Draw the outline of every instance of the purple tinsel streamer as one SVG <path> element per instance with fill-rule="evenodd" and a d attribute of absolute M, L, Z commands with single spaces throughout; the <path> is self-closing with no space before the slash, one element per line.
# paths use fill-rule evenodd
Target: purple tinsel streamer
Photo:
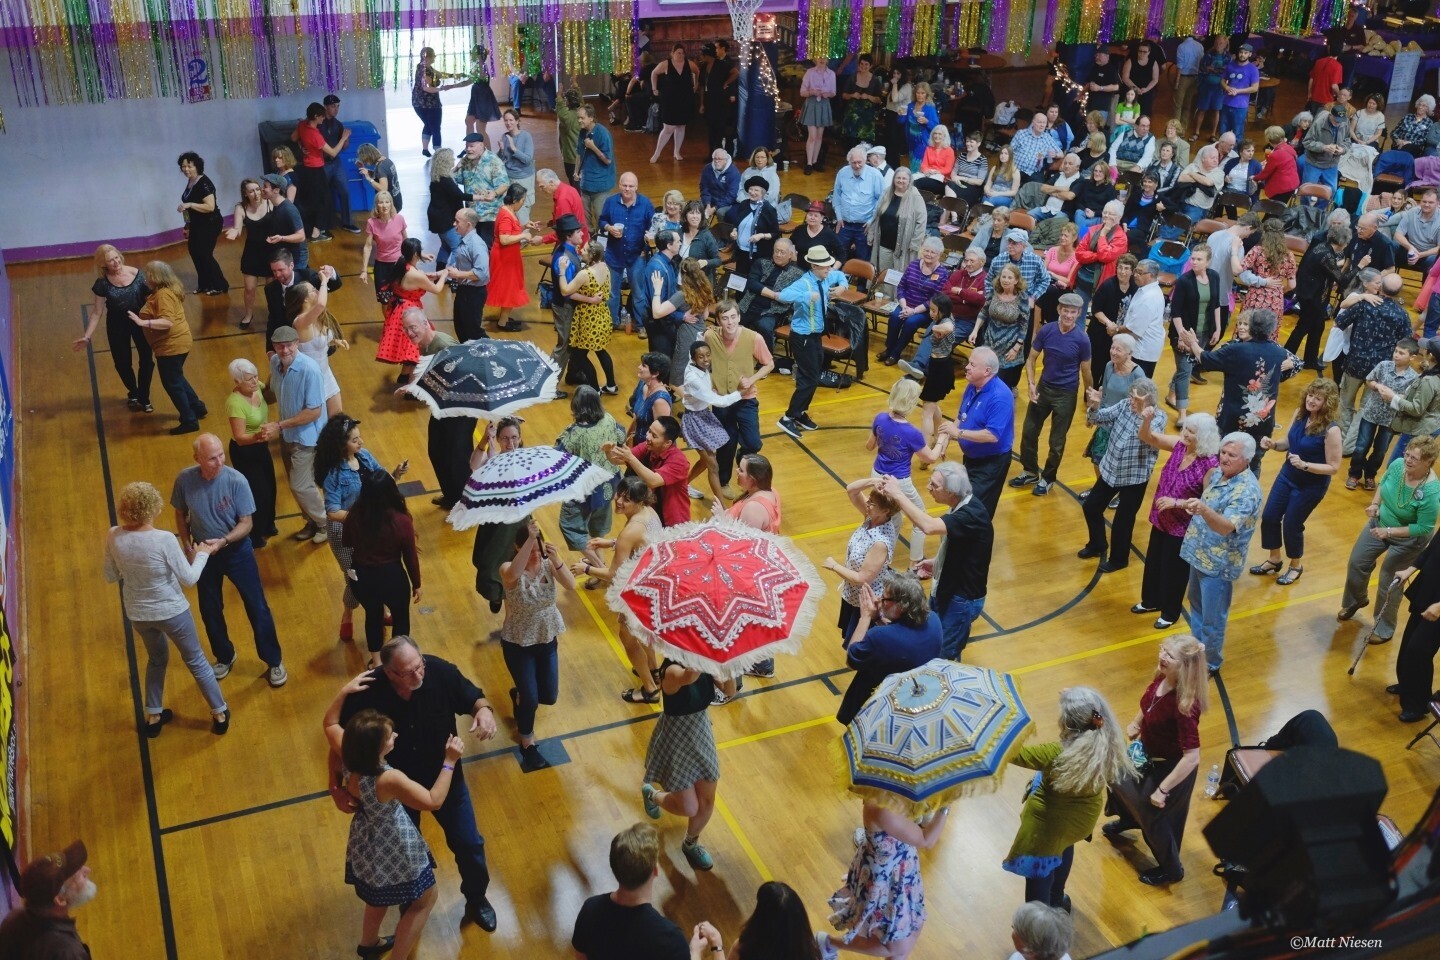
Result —
<path fill-rule="evenodd" d="M 1059 0 L 1047 0 L 1047 4 L 1043 32 L 1043 46 L 1053 50 L 1055 33 L 1058 17 Z"/>
<path fill-rule="evenodd" d="M 640 37 L 639 0 L 632 0 L 632 58 L 633 62 L 632 73 L 632 78 L 640 76 L 641 69 L 639 43 Z"/>
<path fill-rule="evenodd" d="M 797 56 L 802 60 L 808 59 L 808 23 L 810 11 L 810 0 L 799 0 L 797 11 L 797 22 L 796 45 Z"/>
<path fill-rule="evenodd" d="M 487 74 L 491 77 L 496 76 L 497 66 L 495 49 L 494 20 L 493 5 L 487 2 L 484 6 L 485 41 L 487 46 Z"/>
<path fill-rule="evenodd" d="M 848 52 L 852 57 L 858 54 L 862 35 L 865 12 L 864 0 L 851 0 L 851 11 L 850 15 Z"/>
<path fill-rule="evenodd" d="M 903 57 L 913 55 L 914 49 L 914 24 L 918 0 L 902 0 L 902 8 L 898 55 Z"/>
<path fill-rule="evenodd" d="M 990 33 L 986 47 L 990 52 L 1004 52 L 1006 45 L 1006 36 L 1011 14 L 1011 7 L 1010 0 L 996 0 L 993 4 L 990 22 Z"/>
<path fill-rule="evenodd" d="M 1163 32 L 1166 0 L 1151 0 L 1148 22 L 1147 36 L 1160 36 Z"/>
<path fill-rule="evenodd" d="M 105 96 L 110 99 L 116 99 L 124 96 L 123 79 L 119 64 L 118 30 L 114 22 L 110 0 L 97 0 L 95 7 L 94 34 Z"/>
<path fill-rule="evenodd" d="M 1097 42 L 1102 44 L 1109 43 L 1113 35 L 1115 12 L 1115 5 L 1111 3 L 1102 4 L 1101 20 L 1098 31 Z M 1201 0 L 1201 2 L 1213 2 L 1213 0 Z"/>
<path fill-rule="evenodd" d="M 1211 22 L 1213 15 L 1215 0 L 1200 0 L 1197 11 L 1196 26 L 1196 36 L 1202 37 L 1209 36 L 1211 32 Z"/>
<path fill-rule="evenodd" d="M 274 64 L 272 40 L 265 28 L 266 16 L 266 0 L 251 0 L 251 9 L 250 24 L 251 34 L 255 39 L 255 47 L 254 58 L 257 71 L 257 93 L 260 98 L 273 97 L 278 93 L 274 81 Z"/>

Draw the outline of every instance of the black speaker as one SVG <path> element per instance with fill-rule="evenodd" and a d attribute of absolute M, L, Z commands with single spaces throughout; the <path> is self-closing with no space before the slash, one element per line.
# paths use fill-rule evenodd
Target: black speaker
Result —
<path fill-rule="evenodd" d="M 1230 876 L 1242 890 L 1241 907 L 1244 916 L 1287 928 L 1320 931 L 1353 928 L 1374 915 L 1395 897 L 1389 851 L 1375 819 L 1388 788 L 1380 764 L 1367 756 L 1339 748 L 1295 747 L 1268 763 L 1203 831 L 1214 852 L 1236 870 Z"/>

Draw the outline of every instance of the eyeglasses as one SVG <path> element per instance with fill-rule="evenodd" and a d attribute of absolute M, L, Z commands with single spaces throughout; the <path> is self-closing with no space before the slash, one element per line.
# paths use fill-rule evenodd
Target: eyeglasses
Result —
<path fill-rule="evenodd" d="M 392 666 L 385 667 L 385 671 L 395 677 L 404 678 L 418 677 L 424 673 L 425 666 L 423 659 L 414 667 L 407 670 L 402 670 Z"/>

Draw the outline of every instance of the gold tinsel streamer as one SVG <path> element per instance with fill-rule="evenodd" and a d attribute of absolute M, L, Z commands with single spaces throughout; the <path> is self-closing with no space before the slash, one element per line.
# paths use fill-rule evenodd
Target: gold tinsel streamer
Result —
<path fill-rule="evenodd" d="M 862 13 L 863 22 L 859 50 L 864 51 L 873 50 L 874 36 L 874 17 L 873 0 L 865 0 Z"/>
<path fill-rule="evenodd" d="M 219 43 L 220 59 L 216 75 L 226 98 L 258 98 L 258 65 L 256 61 L 254 36 L 250 31 L 230 26 L 234 24 L 244 24 L 250 13 L 249 4 L 242 0 L 216 0 L 216 11 L 223 23 Z"/>
<path fill-rule="evenodd" d="M 1176 31 L 1179 36 L 1194 35 L 1198 16 L 1198 0 L 1180 0 L 1176 16 Z"/>
<path fill-rule="evenodd" d="M 1034 0 L 1012 0 L 1006 39 L 1006 54 L 1021 54 L 1029 51 L 1031 30 L 1034 18 Z"/>
<path fill-rule="evenodd" d="M 155 90 L 148 27 L 144 25 L 143 0 L 113 0 L 112 5 L 112 17 L 116 25 L 116 32 L 125 96 L 129 98 L 151 98 L 155 96 Z"/>
<path fill-rule="evenodd" d="M 1102 10 L 1101 0 L 1083 0 L 1079 30 L 1079 37 L 1082 42 L 1092 42 L 1098 37 L 1101 20 Z"/>
<path fill-rule="evenodd" d="M 984 45 L 980 36 L 981 20 L 981 0 L 962 0 L 960 15 L 958 46 L 962 48 L 970 48 Z"/>
<path fill-rule="evenodd" d="M 290 4 L 295 33 L 295 56 L 298 85 L 292 90 L 301 90 L 308 86 L 307 79 L 306 62 L 307 58 L 305 54 L 303 25 L 299 9 L 299 0 L 291 0 Z"/>

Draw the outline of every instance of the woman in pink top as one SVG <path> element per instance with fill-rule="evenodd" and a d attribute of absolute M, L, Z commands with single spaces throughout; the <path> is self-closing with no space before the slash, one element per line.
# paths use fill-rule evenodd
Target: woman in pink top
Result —
<path fill-rule="evenodd" d="M 815 65 L 804 73 L 799 95 L 804 100 L 800 120 L 807 130 L 805 153 L 806 159 L 804 171 L 807 175 L 819 166 L 819 156 L 825 131 L 833 122 L 831 101 L 836 94 L 836 75 L 829 67 L 827 58 L 821 57 L 815 59 Z"/>
<path fill-rule="evenodd" d="M 373 249 L 375 260 L 375 289 L 379 295 L 400 271 L 401 245 L 406 238 L 406 223 L 402 215 L 396 211 L 391 193 L 379 190 L 375 195 L 374 208 L 366 224 L 360 278 L 362 284 L 368 280 L 367 269 Z M 382 314 L 386 310 L 382 304 Z"/>
<path fill-rule="evenodd" d="M 773 468 L 768 459 L 757 453 L 743 455 L 738 465 L 735 482 L 743 494 L 727 509 L 722 509 L 719 499 L 712 502 L 712 512 L 715 517 L 725 516 L 762 531 L 778 535 L 781 521 L 781 504 L 778 495 L 772 490 Z M 739 685 L 734 678 L 718 683 L 713 703 L 724 704 L 733 699 L 738 691 Z M 769 679 L 775 676 L 774 658 L 768 658 L 757 663 L 746 671 L 747 675 Z"/>
<path fill-rule="evenodd" d="M 1049 288 L 1038 304 L 1041 309 L 1042 322 L 1050 322 L 1058 319 L 1058 298 L 1072 290 L 1079 265 L 1076 250 L 1078 231 L 1074 223 L 1064 223 L 1061 228 L 1057 245 L 1046 250 L 1042 258 L 1051 279 Z"/>
<path fill-rule="evenodd" d="M 1206 413 L 1192 413 L 1185 418 L 1182 432 L 1178 435 L 1151 433 L 1148 418 L 1142 414 L 1140 440 L 1162 451 L 1171 451 L 1160 473 L 1149 518 L 1152 530 L 1146 554 L 1141 600 L 1130 609 L 1135 614 L 1160 613 L 1154 627 L 1164 629 L 1178 621 L 1190 573 L 1189 564 L 1179 554 L 1191 516 L 1179 505 L 1202 494 L 1206 477 L 1218 464 L 1220 434 L 1214 417 Z"/>

